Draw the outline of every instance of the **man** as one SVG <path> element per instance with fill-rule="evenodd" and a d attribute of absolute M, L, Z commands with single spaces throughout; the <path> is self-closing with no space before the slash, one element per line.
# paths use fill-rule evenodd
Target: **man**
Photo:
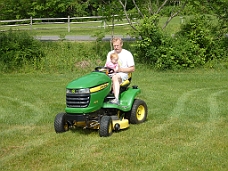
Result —
<path fill-rule="evenodd" d="M 109 102 L 115 104 L 119 105 L 119 98 L 120 84 L 124 81 L 128 79 L 128 73 L 134 72 L 135 70 L 135 65 L 133 55 L 129 51 L 122 48 L 123 44 L 123 42 L 121 38 L 113 38 L 112 41 L 112 43 L 114 50 L 110 51 L 107 56 L 107 59 L 106 64 L 109 60 L 110 62 L 110 55 L 113 53 L 117 53 L 119 57 L 119 62 L 118 60 L 119 66 L 116 71 L 117 72 L 114 76 L 113 74 L 112 81 L 113 85 L 112 85 L 115 98 L 115 99 Z"/>

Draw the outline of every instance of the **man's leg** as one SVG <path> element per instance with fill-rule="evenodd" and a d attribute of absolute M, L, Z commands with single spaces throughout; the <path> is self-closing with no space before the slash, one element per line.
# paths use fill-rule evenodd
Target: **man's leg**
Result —
<path fill-rule="evenodd" d="M 115 99 L 119 100 L 119 94 L 120 88 L 120 84 L 122 81 L 122 77 L 121 79 L 120 75 L 116 74 L 115 75 L 114 74 L 112 78 L 113 86 L 113 90 L 115 98 Z"/>

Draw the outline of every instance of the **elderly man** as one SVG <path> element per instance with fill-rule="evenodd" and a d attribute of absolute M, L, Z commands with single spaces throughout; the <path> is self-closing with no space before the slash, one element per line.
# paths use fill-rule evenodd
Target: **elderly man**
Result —
<path fill-rule="evenodd" d="M 110 62 L 110 55 L 113 53 L 117 53 L 119 57 L 119 62 L 118 60 L 119 65 L 118 69 L 115 71 L 117 72 L 114 76 L 113 74 L 112 81 L 113 85 L 112 85 L 115 98 L 111 101 L 109 102 L 111 103 L 119 105 L 119 98 L 120 84 L 124 81 L 128 79 L 128 73 L 134 72 L 135 70 L 135 65 L 133 55 L 127 50 L 122 48 L 123 44 L 123 42 L 121 38 L 113 38 L 112 41 L 113 46 L 114 50 L 110 51 L 107 56 L 107 59 L 106 64 L 109 60 Z"/>

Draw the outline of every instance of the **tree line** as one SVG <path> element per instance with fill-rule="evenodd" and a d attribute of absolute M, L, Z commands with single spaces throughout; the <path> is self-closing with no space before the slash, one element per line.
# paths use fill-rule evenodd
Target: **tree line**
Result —
<path fill-rule="evenodd" d="M 156 15 L 160 17 L 168 17 L 167 21 L 162 28 L 164 29 L 175 16 L 182 15 L 209 14 L 215 15 L 218 19 L 223 25 L 227 24 L 228 20 L 228 14 L 227 10 L 228 2 L 227 0 L 219 0 L 215 1 L 211 0 L 147 0 L 64 0 L 66 1 L 58 0 L 0 0 L 0 20 L 6 20 L 23 19 L 32 17 L 35 18 L 57 18 L 71 16 L 71 17 L 94 16 L 100 15 L 105 16 L 107 21 L 112 21 L 114 15 L 118 15 L 120 20 L 126 17 L 128 21 L 131 25 L 134 30 L 137 30 L 133 25 L 133 19 L 137 21 L 142 19 L 148 17 Z"/>
<path fill-rule="evenodd" d="M 69 16 L 73 17 L 78 16 L 91 16 L 100 15 L 104 16 L 106 21 L 114 24 L 114 15 L 118 15 L 119 20 L 126 18 L 132 29 L 131 33 L 134 37 L 138 38 L 134 45 L 135 51 L 135 57 L 141 62 L 146 63 L 157 69 L 168 69 L 193 68 L 213 63 L 213 61 L 227 60 L 228 40 L 225 35 L 228 33 L 228 0 L 183 0 L 179 1 L 167 0 L 84 0 L 68 0 L 64 1 L 58 0 L 20 0 L 16 1 L 12 0 L 0 0 L 0 19 L 21 19 L 31 17 L 64 17 Z M 172 19 L 177 16 L 188 16 L 189 20 L 182 24 L 180 29 L 174 36 L 166 35 L 165 29 Z M 163 17 L 168 18 L 163 26 L 159 26 L 159 20 Z"/>
<path fill-rule="evenodd" d="M 105 14 L 103 15 L 114 13 L 124 13 L 124 10 L 135 12 L 139 12 L 139 15 L 145 14 L 144 12 L 146 11 L 151 14 L 152 13 L 158 13 L 166 15 L 175 15 L 180 12 L 180 8 L 174 8 L 179 6 L 188 8 L 189 12 L 185 10 L 185 13 L 191 14 L 197 12 L 210 13 L 216 10 L 222 15 L 227 11 L 226 4 L 227 6 L 227 0 L 219 0 L 215 2 L 212 0 L 181 0 L 177 1 L 173 0 L 64 0 L 66 1 L 58 0 L 0 0 L 0 19 L 2 20 L 19 19 L 28 18 L 31 16 L 34 18 L 63 17 L 70 16 L 74 17 L 87 16 L 91 16 Z"/>

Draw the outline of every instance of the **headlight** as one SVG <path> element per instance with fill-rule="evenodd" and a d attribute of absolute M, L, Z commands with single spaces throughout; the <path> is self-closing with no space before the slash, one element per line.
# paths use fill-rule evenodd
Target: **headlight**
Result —
<path fill-rule="evenodd" d="M 86 89 L 66 89 L 66 93 L 69 94 L 67 93 L 74 94 L 86 94 L 90 93 L 90 92 L 89 88 L 84 88 Z"/>

